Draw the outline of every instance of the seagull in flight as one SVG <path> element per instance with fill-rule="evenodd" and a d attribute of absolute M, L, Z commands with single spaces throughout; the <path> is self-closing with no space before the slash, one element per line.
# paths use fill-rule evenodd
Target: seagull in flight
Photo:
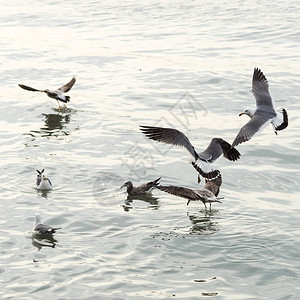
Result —
<path fill-rule="evenodd" d="M 35 221 L 33 229 L 34 234 L 52 234 L 56 232 L 56 230 L 62 229 L 60 228 L 54 228 L 50 226 L 42 224 L 42 218 L 40 214 L 38 213 L 37 213 L 33 216 L 35 216 Z"/>
<path fill-rule="evenodd" d="M 155 180 L 141 185 L 137 187 L 134 187 L 131 181 L 127 181 L 124 185 L 123 184 L 120 188 L 126 187 L 128 195 L 143 195 L 150 191 L 154 188 L 157 187 L 161 178 L 161 177 Z"/>
<path fill-rule="evenodd" d="M 205 186 L 201 189 L 197 189 L 197 190 L 181 187 L 175 186 L 160 186 L 162 185 L 157 186 L 157 189 L 174 195 L 180 197 L 187 199 L 188 199 L 187 204 L 187 205 L 192 201 L 202 201 L 205 207 L 205 210 L 207 210 L 206 202 L 210 204 L 210 212 L 211 210 L 211 203 L 217 202 L 219 203 L 223 203 L 219 200 L 223 198 L 217 198 L 222 182 L 222 178 L 220 172 L 217 177 L 215 179 L 211 180 L 205 180 L 206 182 Z"/>
<path fill-rule="evenodd" d="M 37 175 L 36 185 L 38 190 L 51 190 L 52 188 L 52 184 L 50 180 L 44 173 L 44 169 L 41 170 L 43 171 L 36 170 L 38 174 Z"/>
<path fill-rule="evenodd" d="M 256 100 L 256 108 L 251 108 L 245 109 L 239 116 L 243 115 L 247 115 L 251 118 L 240 130 L 238 134 L 232 144 L 232 148 L 251 139 L 256 133 L 264 129 L 271 123 L 277 136 L 277 131 L 285 129 L 288 125 L 288 116 L 286 111 L 283 107 L 276 111 L 274 108 L 275 104 L 269 92 L 269 85 L 267 80 L 264 74 L 259 68 L 255 68 L 254 70 L 252 82 L 252 92 Z"/>
<path fill-rule="evenodd" d="M 69 83 L 66 84 L 55 90 L 48 90 L 50 89 L 40 90 L 21 84 L 19 84 L 20 87 L 26 90 L 31 91 L 43 92 L 47 94 L 49 97 L 54 99 L 57 100 L 59 106 L 59 110 L 61 108 L 60 103 L 61 102 L 63 102 L 65 107 L 66 107 L 66 103 L 70 101 L 70 96 L 65 96 L 64 93 L 65 93 L 71 90 L 71 89 L 75 83 L 76 79 L 74 76 Z"/>
<path fill-rule="evenodd" d="M 231 148 L 230 144 L 224 140 L 220 138 L 213 138 L 207 148 L 201 153 L 197 153 L 193 146 L 187 137 L 180 131 L 176 129 L 170 128 L 157 127 L 149 126 L 141 126 L 140 130 L 150 139 L 164 143 L 179 146 L 185 147 L 188 151 L 194 158 L 194 163 L 197 162 L 199 167 L 197 170 L 201 176 L 207 179 L 213 179 L 219 177 L 220 172 L 212 168 L 211 164 L 223 155 L 223 156 L 229 160 L 234 161 L 238 160 L 240 157 L 240 153 L 235 148 Z"/>

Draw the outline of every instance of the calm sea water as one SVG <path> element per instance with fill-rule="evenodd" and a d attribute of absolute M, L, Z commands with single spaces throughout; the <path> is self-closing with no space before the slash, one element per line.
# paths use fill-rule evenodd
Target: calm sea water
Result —
<path fill-rule="evenodd" d="M 167 299 L 300 299 L 300 219 L 299 94 L 300 62 L 299 2 L 295 1 L 132 1 L 16 1 L 1 1 L 0 34 L 0 78 L 1 82 L 0 105 L 0 137 L 1 141 L 0 168 L 1 225 L 0 230 L 0 295 L 3 299 Z M 245 107 L 254 105 L 254 99 L 250 91 L 253 67 L 260 67 L 268 78 L 271 92 L 278 106 L 287 108 L 290 120 L 289 127 L 275 136 L 270 126 L 246 143 L 238 146 L 243 158 L 234 163 L 222 159 L 216 163 L 224 178 L 220 196 L 224 197 L 223 204 L 214 205 L 212 213 L 206 214 L 201 203 L 186 204 L 185 200 L 156 190 L 149 197 L 130 199 L 119 187 L 129 179 L 136 185 L 162 176 L 161 183 L 197 188 L 197 174 L 188 163 L 189 156 L 185 150 L 148 142 L 139 131 L 139 125 L 160 125 L 177 128 L 185 133 L 200 152 L 214 136 L 232 142 L 239 129 L 249 119 L 237 116 Z M 21 83 L 38 88 L 57 88 L 70 80 L 74 74 L 78 81 L 69 93 L 71 100 L 67 110 L 59 112 L 55 101 L 43 94 L 28 92 L 19 88 L 17 84 Z M 62 227 L 52 240 L 38 240 L 32 237 L 33 215 L 39 211 L 45 223 Z M 45 168 L 55 188 L 46 194 L 35 190 L 36 169 Z"/>

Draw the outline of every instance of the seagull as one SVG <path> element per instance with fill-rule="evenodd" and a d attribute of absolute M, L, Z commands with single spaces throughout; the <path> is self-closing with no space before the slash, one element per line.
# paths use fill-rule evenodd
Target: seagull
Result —
<path fill-rule="evenodd" d="M 52 234 L 56 232 L 56 230 L 62 229 L 60 228 L 54 228 L 50 226 L 42 224 L 42 218 L 40 214 L 39 213 L 35 213 L 35 223 L 33 229 L 34 234 Z"/>
<path fill-rule="evenodd" d="M 142 195 L 147 193 L 148 192 L 149 192 L 159 184 L 159 179 L 160 181 L 161 177 L 155 180 L 141 185 L 137 187 L 134 187 L 131 181 L 128 181 L 123 185 L 119 188 L 127 187 L 127 193 L 130 195 Z"/>
<path fill-rule="evenodd" d="M 50 89 L 40 90 L 21 84 L 19 84 L 20 87 L 26 90 L 31 91 L 43 92 L 47 94 L 49 97 L 54 99 L 57 100 L 60 109 L 61 107 L 59 101 L 66 103 L 70 101 L 70 97 L 69 96 L 65 96 L 64 93 L 65 93 L 71 90 L 71 89 L 75 83 L 76 79 L 74 76 L 69 83 L 66 84 L 55 90 L 48 90 Z"/>
<path fill-rule="evenodd" d="M 52 184 L 50 180 L 44 173 L 44 169 L 41 170 L 43 171 L 35 170 L 38 172 L 36 181 L 37 189 L 40 190 L 51 190 L 52 188 Z"/>
<path fill-rule="evenodd" d="M 240 130 L 238 134 L 232 144 L 232 148 L 251 139 L 256 133 L 262 130 L 267 127 L 271 122 L 276 135 L 277 135 L 277 131 L 285 129 L 288 125 L 288 116 L 286 110 L 283 108 L 278 109 L 280 110 L 275 111 L 274 106 L 275 104 L 269 92 L 269 85 L 267 80 L 265 76 L 262 71 L 258 68 L 254 68 L 252 83 L 252 91 L 254 96 L 256 100 L 256 108 L 249 108 L 244 110 L 239 116 L 243 115 L 247 115 L 251 118 Z"/>
<path fill-rule="evenodd" d="M 211 210 L 211 203 L 216 202 L 221 203 L 223 203 L 219 200 L 223 198 L 217 198 L 222 182 L 222 178 L 220 172 L 217 177 L 216 179 L 210 180 L 205 179 L 206 183 L 204 187 L 202 189 L 198 189 L 196 190 L 183 187 L 173 186 L 172 185 L 166 186 L 162 186 L 160 185 L 156 187 L 156 188 L 160 190 L 171 194 L 177 196 L 187 199 L 188 199 L 187 204 L 187 205 L 192 201 L 202 201 L 205 207 L 205 210 L 207 210 L 206 202 L 210 204 L 210 212 Z"/>
<path fill-rule="evenodd" d="M 199 161 L 199 171 L 200 175 L 208 179 L 213 179 L 217 177 L 221 173 L 217 170 L 214 170 L 210 164 L 216 160 L 222 155 L 229 160 L 234 161 L 238 160 L 240 157 L 240 153 L 235 148 L 231 148 L 230 144 L 224 140 L 220 138 L 213 138 L 207 148 L 201 153 L 197 153 L 189 140 L 183 133 L 176 129 L 171 128 L 167 128 L 148 126 L 141 126 L 140 130 L 150 139 L 164 143 L 169 144 L 185 147 L 194 158 L 194 162 Z"/>

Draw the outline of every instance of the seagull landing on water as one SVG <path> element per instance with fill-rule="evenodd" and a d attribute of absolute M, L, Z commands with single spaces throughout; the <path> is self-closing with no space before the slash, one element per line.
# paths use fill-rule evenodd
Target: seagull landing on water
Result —
<path fill-rule="evenodd" d="M 275 112 L 274 106 L 275 104 L 269 92 L 269 85 L 267 80 L 263 73 L 260 69 L 256 68 L 254 70 L 252 82 L 252 91 L 254 96 L 256 100 L 256 108 L 245 109 L 239 116 L 244 115 L 242 114 L 248 115 L 251 119 L 241 129 L 232 144 L 232 147 L 234 147 L 241 143 L 245 142 L 249 140 L 258 132 L 262 130 L 267 127 L 271 122 L 276 135 L 277 135 L 277 131 L 285 129 L 288 125 L 288 116 L 286 110 L 282 108 Z"/>
<path fill-rule="evenodd" d="M 40 90 L 21 84 L 19 84 L 20 87 L 26 90 L 31 91 L 43 92 L 46 93 L 49 97 L 54 99 L 57 100 L 59 107 L 59 109 L 61 109 L 60 102 L 63 102 L 65 107 L 66 107 L 66 103 L 70 101 L 70 97 L 69 96 L 65 96 L 64 93 L 65 93 L 71 90 L 71 89 L 75 83 L 76 79 L 77 78 L 73 77 L 70 82 L 55 90 L 48 90 L 50 89 Z"/>
<path fill-rule="evenodd" d="M 213 138 L 207 148 L 201 153 L 197 153 L 189 140 L 183 133 L 178 130 L 170 128 L 166 128 L 149 126 L 141 126 L 140 130 L 150 139 L 164 143 L 169 144 L 185 147 L 194 158 L 194 162 L 198 162 L 198 171 L 202 177 L 208 179 L 212 179 L 217 178 L 220 172 L 218 170 L 214 170 L 211 165 L 214 161 L 221 157 L 222 155 L 229 160 L 234 161 L 238 160 L 240 158 L 240 154 L 235 148 L 231 148 L 230 144 L 224 140 L 220 138 Z"/>
<path fill-rule="evenodd" d="M 33 229 L 34 234 L 52 234 L 56 232 L 56 230 L 62 229 L 60 228 L 54 228 L 50 226 L 42 224 L 42 218 L 40 214 L 38 213 L 37 213 L 33 216 L 35 216 L 35 221 Z"/>
<path fill-rule="evenodd" d="M 161 177 L 155 180 L 141 185 L 137 187 L 134 187 L 131 181 L 128 181 L 123 185 L 119 188 L 127 187 L 127 191 L 128 195 L 143 195 L 150 191 L 154 188 L 157 187 L 161 178 Z"/>
<path fill-rule="evenodd" d="M 195 190 L 187 188 L 175 186 L 160 186 L 162 185 L 157 186 L 157 189 L 171 194 L 180 197 L 187 199 L 188 199 L 187 205 L 192 201 L 202 201 L 205 207 L 205 210 L 207 210 L 206 202 L 210 204 L 210 212 L 211 210 L 211 203 L 216 203 L 214 202 L 223 203 L 219 200 L 223 198 L 217 198 L 222 182 L 222 178 L 220 172 L 217 177 L 217 178 L 210 180 L 205 179 L 206 183 L 205 186 L 201 189 Z"/>
<path fill-rule="evenodd" d="M 52 184 L 50 180 L 44 173 L 44 169 L 41 170 L 43 171 L 36 170 L 38 174 L 37 175 L 36 183 L 38 191 L 39 190 L 51 190 L 52 188 Z"/>

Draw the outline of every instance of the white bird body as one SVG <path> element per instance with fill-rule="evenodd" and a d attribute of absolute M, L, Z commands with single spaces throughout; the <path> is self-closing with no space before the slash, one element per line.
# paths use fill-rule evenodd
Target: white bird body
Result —
<path fill-rule="evenodd" d="M 36 170 L 38 173 L 36 183 L 38 191 L 39 190 L 51 190 L 52 188 L 52 184 L 49 178 L 44 174 L 43 175 L 44 170 L 44 168 L 42 171 Z"/>

